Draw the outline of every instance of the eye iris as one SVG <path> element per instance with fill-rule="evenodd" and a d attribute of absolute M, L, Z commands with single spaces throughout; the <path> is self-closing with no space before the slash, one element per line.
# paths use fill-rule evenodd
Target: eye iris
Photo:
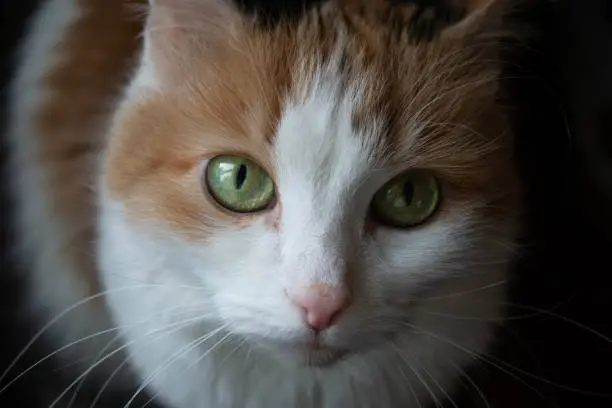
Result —
<path fill-rule="evenodd" d="M 256 212 L 266 209 L 274 198 L 275 191 L 273 182 L 267 173 L 256 163 L 248 159 L 237 156 L 223 155 L 211 159 L 206 169 L 206 188 L 214 200 L 222 206 L 234 212 Z"/>
<path fill-rule="evenodd" d="M 421 223 L 433 215 L 439 204 L 439 186 L 435 177 L 427 173 L 413 171 L 397 177 L 388 183 L 376 193 L 372 202 L 372 213 L 378 220 L 385 224 L 401 228 L 409 228 Z"/>

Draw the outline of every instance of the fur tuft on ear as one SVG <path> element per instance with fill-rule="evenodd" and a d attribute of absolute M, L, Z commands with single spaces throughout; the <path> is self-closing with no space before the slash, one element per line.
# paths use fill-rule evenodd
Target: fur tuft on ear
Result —
<path fill-rule="evenodd" d="M 215 53 L 221 52 L 237 35 L 241 22 L 241 14 L 226 0 L 149 0 L 150 9 L 144 32 L 145 42 L 143 59 L 144 69 L 152 74 L 159 83 L 174 83 L 181 80 L 189 71 L 189 66 L 195 61 L 202 58 L 214 57 Z"/>

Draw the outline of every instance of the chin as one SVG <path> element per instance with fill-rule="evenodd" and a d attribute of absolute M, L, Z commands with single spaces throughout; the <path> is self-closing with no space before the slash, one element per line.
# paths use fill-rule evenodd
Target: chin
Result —
<path fill-rule="evenodd" d="M 343 359 L 348 353 L 347 351 L 323 347 L 321 348 L 306 350 L 295 350 L 293 353 L 293 358 L 297 363 L 297 364 L 309 367 L 331 367 Z"/>
<path fill-rule="evenodd" d="M 332 366 L 344 359 L 350 352 L 346 350 L 320 344 L 311 344 L 268 341 L 264 342 L 258 341 L 257 343 L 258 347 L 282 363 L 296 366 L 309 367 L 316 367 L 323 368 Z"/>

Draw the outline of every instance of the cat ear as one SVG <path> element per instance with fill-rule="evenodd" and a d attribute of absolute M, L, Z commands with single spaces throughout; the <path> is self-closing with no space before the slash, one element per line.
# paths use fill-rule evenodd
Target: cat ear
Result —
<path fill-rule="evenodd" d="M 176 81 L 188 74 L 196 61 L 206 58 L 213 58 L 215 53 L 221 51 L 236 35 L 241 22 L 240 13 L 226 0 L 149 0 L 150 9 L 145 28 L 144 57 L 143 63 L 147 71 L 152 73 L 159 81 Z"/>

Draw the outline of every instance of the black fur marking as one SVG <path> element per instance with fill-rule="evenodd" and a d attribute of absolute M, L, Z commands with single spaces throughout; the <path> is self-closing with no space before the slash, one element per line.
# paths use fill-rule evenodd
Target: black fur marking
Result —
<path fill-rule="evenodd" d="M 408 28 L 412 42 L 425 42 L 433 40 L 443 29 L 461 20 L 465 15 L 465 11 L 452 6 L 443 0 L 391 0 L 392 5 L 397 6 L 412 6 L 416 8 L 408 22 Z"/>
<path fill-rule="evenodd" d="M 271 27 L 283 21 L 296 21 L 309 10 L 327 1 L 328 0 L 233 0 L 240 10 L 247 15 L 257 15 L 259 23 L 266 27 Z"/>
<path fill-rule="evenodd" d="M 431 41 L 445 28 L 461 20 L 465 16 L 465 11 L 449 4 L 448 0 L 387 0 L 391 7 L 386 23 L 390 25 L 398 35 L 407 32 L 414 43 Z M 319 7 L 329 0 L 232 0 L 238 7 L 240 11 L 248 15 L 256 15 L 260 24 L 264 27 L 272 27 L 282 22 L 296 22 L 309 10 Z M 395 7 L 399 8 L 410 7 L 415 8 L 408 19 L 400 13 L 391 12 Z"/>

